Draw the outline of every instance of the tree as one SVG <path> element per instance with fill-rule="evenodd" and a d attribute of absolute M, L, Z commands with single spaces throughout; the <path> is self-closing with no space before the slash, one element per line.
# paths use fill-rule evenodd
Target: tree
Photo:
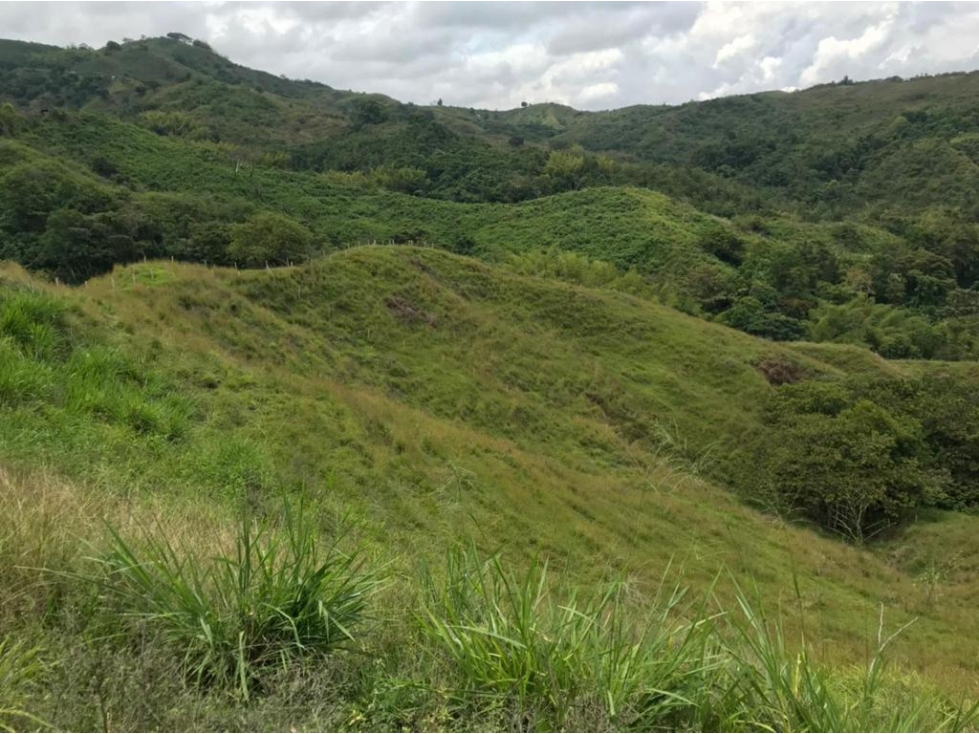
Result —
<path fill-rule="evenodd" d="M 423 194 L 429 183 L 426 172 L 420 169 L 408 167 L 402 167 L 398 168 L 382 166 L 371 172 L 371 179 L 384 188 L 412 195 L 419 195 Z"/>
<path fill-rule="evenodd" d="M 39 238 L 37 252 L 31 265 L 45 270 L 70 283 L 79 283 L 91 277 L 110 271 L 114 264 L 136 261 L 142 253 L 140 248 L 130 237 L 114 232 L 104 215 L 86 216 L 73 209 L 59 209 L 48 218 L 47 229 Z"/>
<path fill-rule="evenodd" d="M 778 341 L 800 340 L 806 336 L 806 327 L 803 322 L 780 313 L 771 313 L 756 297 L 749 296 L 736 299 L 733 306 L 719 315 L 718 321 L 732 327 L 748 333 Z"/>
<path fill-rule="evenodd" d="M 351 116 L 355 127 L 359 128 L 368 125 L 379 124 L 385 120 L 385 112 L 383 107 L 377 100 L 371 99 L 356 99 L 352 105 L 352 112 Z"/>
<path fill-rule="evenodd" d="M 521 103 L 521 107 L 524 108 L 528 107 L 528 103 L 526 101 L 522 101 Z"/>
<path fill-rule="evenodd" d="M 710 226 L 699 238 L 700 247 L 723 262 L 736 267 L 740 265 L 744 258 L 745 243 L 738 235 L 729 228 L 718 225 Z"/>
<path fill-rule="evenodd" d="M 581 187 L 583 180 L 582 175 L 585 163 L 584 153 L 580 146 L 576 146 L 567 151 L 556 150 L 551 152 L 544 168 L 544 174 L 553 180 L 559 190 L 576 190 Z"/>
<path fill-rule="evenodd" d="M 46 162 L 37 164 L 23 163 L 12 168 L 0 181 L 0 225 L 4 225 L 11 231 L 20 233 L 29 232 L 39 233 L 43 231 L 48 217 L 53 211 L 72 200 L 76 193 L 75 183 L 61 166 Z"/>
<path fill-rule="evenodd" d="M 612 184 L 613 182 L 616 166 L 615 160 L 606 155 L 598 155 L 595 159 L 595 164 L 605 179 L 606 183 Z"/>
<path fill-rule="evenodd" d="M 13 106 L 9 103 L 5 103 L 0 108 L 0 135 L 13 136 L 17 131 L 21 125 L 23 118 Z"/>
<path fill-rule="evenodd" d="M 443 105 L 443 101 L 440 97 L 437 101 L 437 106 L 442 107 Z"/>
<path fill-rule="evenodd" d="M 902 520 L 916 507 L 932 504 L 942 493 L 940 477 L 925 470 L 921 462 L 925 455 L 921 423 L 908 416 L 897 416 L 868 399 L 861 399 L 841 409 L 839 399 L 827 404 L 820 396 L 822 385 L 815 392 L 807 382 L 780 388 L 772 410 L 774 431 L 779 437 L 778 441 L 765 441 L 749 478 L 764 486 L 767 500 L 787 511 L 799 513 L 826 529 L 852 540 L 861 541 L 870 534 Z"/>
<path fill-rule="evenodd" d="M 231 241 L 231 234 L 228 226 L 221 222 L 210 222 L 196 223 L 191 226 L 190 236 L 180 242 L 174 250 L 174 254 L 180 259 L 219 265 L 230 265 L 229 253 Z"/>
<path fill-rule="evenodd" d="M 282 265 L 302 261 L 308 257 L 312 238 L 311 233 L 305 227 L 288 217 L 273 212 L 263 212 L 249 218 L 246 222 L 232 226 L 228 255 L 230 259 L 247 267 L 260 267 L 264 265 Z"/>

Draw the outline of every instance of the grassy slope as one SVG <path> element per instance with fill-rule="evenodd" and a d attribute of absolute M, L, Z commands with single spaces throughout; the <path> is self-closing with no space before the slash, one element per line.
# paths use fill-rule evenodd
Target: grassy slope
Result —
<path fill-rule="evenodd" d="M 79 309 L 72 321 L 78 334 L 97 333 L 136 363 L 161 369 L 148 388 L 131 394 L 139 409 L 79 414 L 57 398 L 6 409 L 0 434 L 7 463 L 21 470 L 46 465 L 120 498 L 158 497 L 200 503 L 218 517 L 244 499 L 261 506 L 302 484 L 326 517 L 351 512 L 376 553 L 409 571 L 420 558 L 438 557 L 451 541 L 472 536 L 486 549 L 501 547 L 518 559 L 545 552 L 575 581 L 588 583 L 612 570 L 626 573 L 643 589 L 672 561 L 701 589 L 723 568 L 755 581 L 764 599 L 783 606 L 793 628 L 805 624 L 829 657 L 862 661 L 882 603 L 888 628 L 921 617 L 895 644 L 895 658 L 950 688 L 966 690 L 975 679 L 974 569 L 960 562 L 954 573 L 925 586 L 921 569 L 956 562 L 942 546 L 935 528 L 956 527 L 966 551 L 972 518 L 956 516 L 918 527 L 885 549 L 894 558 L 846 546 L 751 511 L 713 482 L 745 431 L 757 430 L 755 411 L 769 386 L 750 364 L 756 357 L 782 355 L 822 372 L 906 369 L 852 348 L 774 345 L 630 297 L 512 275 L 487 265 L 428 249 L 372 247 L 340 253 L 301 268 L 241 273 L 168 264 L 132 265 L 74 291 L 52 289 Z M 170 437 L 165 429 L 174 419 L 182 429 Z"/>

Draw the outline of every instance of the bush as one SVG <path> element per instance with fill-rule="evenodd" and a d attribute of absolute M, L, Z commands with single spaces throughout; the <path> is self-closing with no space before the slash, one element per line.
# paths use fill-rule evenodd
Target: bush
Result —
<path fill-rule="evenodd" d="M 284 265 L 305 260 L 309 255 L 312 236 L 309 230 L 288 217 L 270 212 L 265 212 L 253 216 L 242 224 L 232 225 L 228 255 L 232 260 L 247 267 L 260 267 L 264 265 Z"/>

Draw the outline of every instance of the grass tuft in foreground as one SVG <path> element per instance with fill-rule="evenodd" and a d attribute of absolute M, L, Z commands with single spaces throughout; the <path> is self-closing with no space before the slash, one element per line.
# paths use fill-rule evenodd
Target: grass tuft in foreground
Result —
<path fill-rule="evenodd" d="M 977 709 L 958 706 L 910 681 L 885 674 L 883 651 L 891 638 L 881 639 L 866 669 L 827 668 L 815 662 L 808 644 L 790 645 L 779 620 L 769 620 L 740 588 L 735 612 L 710 613 L 707 601 L 689 602 L 684 587 L 663 582 L 652 600 L 629 600 L 624 584 L 613 584 L 591 602 L 551 584 L 546 563 L 533 564 L 525 574 L 515 574 L 496 557 L 483 561 L 474 550 L 451 554 L 443 579 L 427 578 L 428 605 L 420 623 L 428 653 L 447 662 L 443 679 L 451 713 L 459 721 L 492 721 L 509 730 L 584 729 L 730 731 L 962 731 L 977 725 Z"/>
<path fill-rule="evenodd" d="M 48 728 L 45 723 L 28 713 L 23 707 L 28 699 L 29 690 L 43 671 L 43 665 L 40 660 L 39 650 L 24 643 L 3 637 L 0 641 L 0 731 L 13 731 L 32 726 Z"/>
<path fill-rule="evenodd" d="M 135 545 L 110 528 L 112 550 L 98 561 L 104 573 L 96 580 L 106 592 L 109 610 L 123 626 L 134 620 L 156 629 L 170 644 L 186 650 L 185 662 L 198 682 L 232 686 L 246 699 L 262 671 L 333 651 L 344 644 L 355 641 L 354 632 L 365 621 L 369 598 L 380 582 L 375 574 L 365 571 L 359 555 L 343 553 L 336 542 L 325 542 L 300 504 L 298 510 L 285 505 L 280 526 L 243 518 L 231 553 L 207 557 L 198 549 L 178 547 L 161 534 L 146 533 Z"/>

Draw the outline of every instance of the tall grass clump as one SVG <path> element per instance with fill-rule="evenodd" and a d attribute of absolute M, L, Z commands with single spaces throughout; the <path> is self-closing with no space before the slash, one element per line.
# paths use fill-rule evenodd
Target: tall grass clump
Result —
<path fill-rule="evenodd" d="M 472 550 L 452 553 L 444 577 L 426 576 L 425 589 L 428 599 L 422 618 L 423 643 L 444 666 L 439 686 L 458 725 L 488 721 L 509 730 L 540 730 L 849 731 L 961 731 L 976 727 L 978 710 L 954 703 L 913 678 L 885 674 L 884 651 L 893 636 L 878 639 L 876 651 L 865 668 L 827 667 L 817 662 L 806 640 L 791 645 L 779 617 L 771 620 L 736 587 L 736 608 L 723 611 L 711 594 L 700 603 L 688 602 L 683 587 L 662 582 L 652 598 L 628 600 L 623 584 L 612 584 L 587 600 L 548 580 L 547 563 L 533 563 L 525 574 L 514 574 L 496 557 L 484 561 Z"/>
<path fill-rule="evenodd" d="M 197 683 L 232 686 L 246 699 L 264 671 L 327 653 L 355 640 L 356 628 L 365 622 L 370 596 L 379 584 L 377 575 L 367 568 L 360 554 L 342 552 L 338 540 L 323 541 L 302 504 L 294 508 L 286 503 L 280 524 L 243 519 L 234 539 L 234 551 L 207 557 L 200 550 L 173 543 L 162 533 L 144 533 L 137 543 L 129 542 L 110 527 L 111 550 L 97 561 L 103 569 L 98 581 L 107 594 L 110 610 L 118 621 L 138 621 L 157 631 L 165 642 L 186 651 L 184 661 Z"/>
<path fill-rule="evenodd" d="M 788 643 L 781 617 L 770 618 L 738 587 L 736 593 L 738 612 L 730 616 L 733 634 L 726 642 L 732 685 L 726 696 L 732 708 L 727 727 L 739 730 L 829 732 L 866 731 L 913 732 L 922 731 L 972 731 L 979 722 L 977 704 L 970 707 L 953 702 L 915 680 L 886 672 L 885 649 L 908 625 L 885 637 L 882 609 L 875 649 L 866 666 L 847 668 L 830 668 L 817 663 L 805 637 L 795 646 Z"/>
<path fill-rule="evenodd" d="M 0 407 L 12 407 L 43 396 L 49 391 L 52 382 L 51 371 L 44 363 L 62 355 L 65 345 L 62 336 L 64 329 L 64 308 L 61 303 L 43 294 L 27 289 L 8 288 L 0 289 Z"/>
<path fill-rule="evenodd" d="M 5 338 L 16 344 L 25 356 L 39 360 L 52 358 L 64 348 L 65 314 L 66 308 L 63 303 L 42 293 L 29 289 L 8 287 L 0 290 L 0 338 Z"/>
<path fill-rule="evenodd" d="M 552 594 L 547 563 L 534 563 L 523 576 L 506 569 L 498 557 L 482 562 L 474 550 L 452 554 L 443 580 L 429 576 L 425 585 L 429 602 L 421 622 L 426 639 L 449 660 L 448 688 L 459 717 L 495 715 L 506 729 L 610 728 L 646 730 L 674 726 L 695 716 L 699 699 L 710 690 L 704 686 L 704 677 L 721 663 L 718 644 L 711 639 L 712 619 L 707 614 L 696 614 L 694 622 L 684 622 L 682 612 L 689 609 L 682 587 L 664 585 L 644 616 L 626 606 L 622 584 L 613 584 L 595 598 L 584 600 L 572 592 L 562 599 Z"/>

